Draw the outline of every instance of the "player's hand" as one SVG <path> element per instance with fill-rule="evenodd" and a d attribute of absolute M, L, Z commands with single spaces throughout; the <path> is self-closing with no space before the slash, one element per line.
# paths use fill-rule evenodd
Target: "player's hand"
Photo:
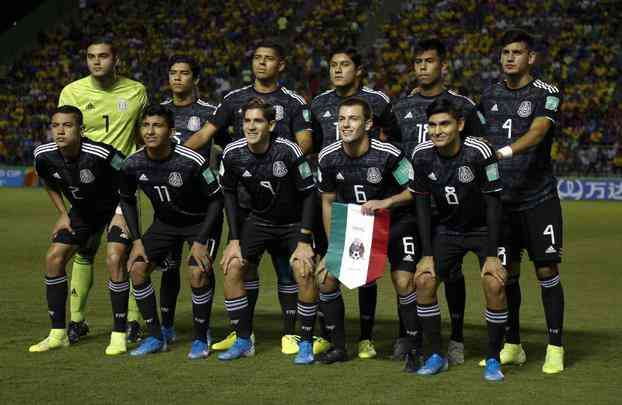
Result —
<path fill-rule="evenodd" d="M 381 200 L 372 200 L 368 201 L 361 206 L 361 210 L 362 214 L 367 215 L 373 215 L 377 210 L 390 208 L 390 203 L 388 199 Z"/>
<path fill-rule="evenodd" d="M 144 246 L 141 239 L 137 239 L 133 241 L 133 245 L 132 249 L 128 258 L 127 266 L 128 272 L 131 272 L 135 263 L 143 261 L 141 262 L 149 263 L 149 261 L 145 251 Z"/>
<path fill-rule="evenodd" d="M 243 265 L 243 258 L 241 253 L 241 249 L 239 244 L 239 240 L 231 240 L 228 244 L 225 250 L 221 259 L 220 265 L 223 270 L 223 274 L 227 274 L 228 268 L 233 260 L 240 260 Z"/>
<path fill-rule="evenodd" d="M 421 91 L 420 87 L 415 87 L 409 94 L 409 96 L 413 96 L 417 95 Z"/>
<path fill-rule="evenodd" d="M 207 244 L 203 244 L 196 241 L 192 244 L 190 253 L 192 257 L 203 272 L 208 272 L 212 270 L 213 262 L 212 258 L 209 256 Z"/>
<path fill-rule="evenodd" d="M 62 213 L 53 228 L 52 231 L 52 239 L 55 238 L 58 233 L 59 232 L 63 229 L 69 230 L 68 231 L 72 234 L 76 235 L 75 234 L 70 224 L 71 222 L 69 217 L 67 213 Z"/>
<path fill-rule="evenodd" d="M 318 263 L 315 267 L 315 278 L 318 285 L 318 286 L 324 283 L 328 273 L 326 266 L 325 260 L 324 256 Z"/>
<path fill-rule="evenodd" d="M 425 256 L 420 259 L 416 266 L 415 280 L 420 276 L 427 273 L 428 274 L 435 278 L 436 276 L 433 256 Z"/>
<path fill-rule="evenodd" d="M 297 246 L 290 258 L 290 265 L 293 267 L 295 261 L 300 261 L 302 265 L 302 272 L 301 274 L 303 278 L 307 278 L 306 277 L 314 267 L 314 259 L 315 255 L 311 246 L 309 243 L 302 242 L 298 242 Z"/>
<path fill-rule="evenodd" d="M 503 285 L 505 285 L 507 277 L 507 272 L 503 266 L 499 258 L 495 256 L 496 257 L 487 257 L 481 271 L 481 277 L 487 276 L 487 274 L 493 277 Z"/>

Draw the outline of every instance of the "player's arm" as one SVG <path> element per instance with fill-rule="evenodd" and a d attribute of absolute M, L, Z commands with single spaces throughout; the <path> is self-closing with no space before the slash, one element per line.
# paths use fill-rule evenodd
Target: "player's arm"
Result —
<path fill-rule="evenodd" d="M 297 260 L 301 260 L 306 264 L 305 268 L 310 270 L 313 266 L 314 253 L 312 248 L 313 238 L 312 230 L 315 218 L 315 202 L 317 197 L 316 193 L 317 187 L 309 164 L 305 158 L 303 156 L 295 162 L 296 170 L 294 171 L 296 186 L 302 199 L 302 204 L 301 225 L 298 245 L 290 258 L 291 265 Z M 307 274 L 303 270 L 303 278 Z"/>
<path fill-rule="evenodd" d="M 121 170 L 119 191 L 120 197 L 120 205 L 129 231 L 133 241 L 132 248 L 127 261 L 127 268 L 131 273 L 134 263 L 138 261 L 149 262 L 141 238 L 136 193 L 138 185 L 135 177 L 128 170 L 126 165 Z"/>
<path fill-rule="evenodd" d="M 322 212 L 322 219 L 326 235 L 328 239 L 330 238 L 332 207 L 333 202 L 336 200 L 336 192 L 321 192 Z"/>
<path fill-rule="evenodd" d="M 481 277 L 489 275 L 497 279 L 503 286 L 507 275 L 497 255 L 497 249 L 500 238 L 502 213 L 501 192 L 502 188 L 497 159 L 490 148 L 490 158 L 486 159 L 481 165 L 479 176 L 482 180 L 481 183 L 481 188 L 486 206 L 486 217 L 488 233 L 486 252 L 486 260 L 482 269 Z"/>
<path fill-rule="evenodd" d="M 327 238 L 330 239 L 330 230 L 332 210 L 332 204 L 336 199 L 336 186 L 333 174 L 331 168 L 325 166 L 325 162 L 320 153 L 318 178 L 319 184 L 318 188 L 321 194 L 322 214 L 322 219 Z"/>
<path fill-rule="evenodd" d="M 394 207 L 403 206 L 413 202 L 414 199 L 411 193 L 408 189 L 409 177 L 412 170 L 412 165 L 408 159 L 402 154 L 392 170 L 392 175 L 394 180 L 399 186 L 403 188 L 403 191 L 382 200 L 371 200 L 362 205 L 361 209 L 363 214 L 372 215 L 377 209 L 389 209 Z"/>
<path fill-rule="evenodd" d="M 415 278 L 425 273 L 431 274 L 434 278 L 435 274 L 432 241 L 432 226 L 431 191 L 426 179 L 423 177 L 414 169 L 409 176 L 409 191 L 413 194 L 415 201 L 417 220 L 417 225 L 422 246 L 422 257 L 417 265 Z M 413 153 L 413 162 L 416 156 Z"/>
<path fill-rule="evenodd" d="M 381 131 L 380 139 L 386 142 L 397 143 L 401 142 L 401 131 L 398 123 L 397 118 L 393 112 L 392 104 L 390 101 L 385 107 L 383 111 L 379 117 L 379 124 Z"/>
<path fill-rule="evenodd" d="M 309 128 L 304 130 L 300 131 L 295 134 L 295 138 L 298 145 L 302 151 L 305 156 L 310 155 L 313 151 L 313 139 L 312 132 Z"/>
<path fill-rule="evenodd" d="M 200 170 L 198 181 L 201 192 L 207 201 L 206 214 L 200 230 L 191 248 L 191 255 L 203 271 L 210 271 L 213 263 L 213 258 L 209 256 L 207 243 L 210 235 L 217 224 L 218 219 L 222 213 L 223 205 L 223 199 L 220 186 L 215 175 L 207 165 Z"/>
<path fill-rule="evenodd" d="M 295 104 L 292 115 L 290 128 L 295 137 L 296 142 L 302 151 L 303 155 L 306 156 L 313 153 L 313 126 L 312 122 L 311 111 L 309 107 L 306 103 L 302 104 L 297 101 L 293 101 Z"/>
<path fill-rule="evenodd" d="M 35 158 L 35 170 L 43 182 L 46 191 L 52 203 L 58 212 L 59 214 L 59 218 L 53 228 L 52 232 L 52 236 L 54 236 L 62 229 L 67 229 L 69 232 L 74 233 L 70 225 L 70 220 L 60 188 L 49 174 L 48 166 L 44 160 Z"/>
<path fill-rule="evenodd" d="M 239 181 L 239 177 L 236 172 L 227 156 L 224 154 L 220 167 L 220 177 L 223 190 L 224 200 L 224 207 L 229 228 L 229 242 L 222 256 L 220 264 L 225 274 L 227 273 L 229 265 L 235 259 L 243 261 L 240 245 L 240 230 L 236 219 L 237 215 L 238 200 L 237 195 L 237 186 Z"/>
<path fill-rule="evenodd" d="M 482 138 L 486 138 L 486 133 L 484 127 L 486 123 L 485 117 L 479 110 L 479 109 L 474 106 L 466 113 L 465 124 L 463 134 L 474 137 Z"/>
<path fill-rule="evenodd" d="M 513 155 L 517 155 L 523 153 L 542 142 L 553 125 L 549 118 L 541 117 L 536 117 L 533 121 L 528 131 L 520 137 L 513 143 L 498 150 L 496 154 L 499 159 L 511 158 Z"/>
<path fill-rule="evenodd" d="M 218 131 L 220 129 L 216 125 L 208 121 L 207 121 L 199 131 L 195 133 L 186 141 L 184 145 L 188 147 L 196 150 L 201 148 L 205 145 L 208 144 Z"/>

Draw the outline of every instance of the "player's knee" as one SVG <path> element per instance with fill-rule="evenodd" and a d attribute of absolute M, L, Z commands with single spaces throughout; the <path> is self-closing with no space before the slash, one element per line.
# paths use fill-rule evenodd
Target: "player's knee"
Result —
<path fill-rule="evenodd" d="M 536 262 L 535 264 L 536 270 L 536 274 L 538 279 L 545 279 L 553 277 L 559 274 L 559 269 L 557 263 L 552 263 Z"/>
<path fill-rule="evenodd" d="M 133 266 L 131 273 L 130 272 L 132 281 L 135 285 L 138 284 L 143 284 L 146 280 L 148 276 L 148 264 L 144 262 L 136 262 Z"/>
<path fill-rule="evenodd" d="M 416 278 L 415 282 L 417 291 L 422 293 L 427 292 L 433 290 L 436 286 L 436 277 L 428 273 L 423 273 Z"/>
<path fill-rule="evenodd" d="M 123 264 L 123 260 L 126 252 L 113 249 L 108 249 L 106 259 L 107 268 L 111 274 L 115 274 L 122 272 Z"/>
<path fill-rule="evenodd" d="M 257 264 L 247 262 L 247 263 L 244 267 L 244 280 L 247 281 L 254 281 L 259 279 L 258 272 L 258 268 Z M 241 264 L 239 260 L 235 260 L 231 262 L 235 264 L 237 263 L 240 267 L 241 270 Z"/>
<path fill-rule="evenodd" d="M 69 258 L 67 254 L 63 250 L 53 246 L 51 246 L 46 255 L 46 272 L 48 276 L 56 277 L 65 274 L 65 266 Z"/>
<path fill-rule="evenodd" d="M 414 284 L 412 278 L 412 274 L 404 272 L 393 272 L 392 275 L 392 279 L 396 292 L 401 295 L 405 295 L 413 291 Z M 406 274 L 400 274 L 404 273 Z"/>
<path fill-rule="evenodd" d="M 338 288 L 338 281 L 331 274 L 327 274 L 327 275 L 324 282 L 320 286 L 320 292 L 326 294 L 332 293 L 336 291 Z"/>
<path fill-rule="evenodd" d="M 207 274 L 198 267 L 192 266 L 190 269 L 190 281 L 191 287 L 196 288 L 200 288 L 206 286 L 208 283 L 208 279 Z"/>

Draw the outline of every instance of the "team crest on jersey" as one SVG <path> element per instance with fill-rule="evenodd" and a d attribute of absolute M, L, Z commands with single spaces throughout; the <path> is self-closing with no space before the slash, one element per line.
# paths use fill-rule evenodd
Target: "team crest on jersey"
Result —
<path fill-rule="evenodd" d="M 475 177 L 469 166 L 460 166 L 458 170 L 458 178 L 460 182 L 464 183 L 468 183 L 472 182 L 475 178 Z"/>
<path fill-rule="evenodd" d="M 380 183 L 382 180 L 382 175 L 379 169 L 375 167 L 370 167 L 372 168 L 368 168 L 367 175 L 367 180 L 369 183 L 376 184 Z"/>
<path fill-rule="evenodd" d="M 280 105 L 276 105 L 274 106 L 275 116 L 275 120 L 278 121 L 282 120 L 284 118 L 285 112 L 284 107 Z"/>
<path fill-rule="evenodd" d="M 288 171 L 286 165 L 281 161 L 275 161 L 273 165 L 273 173 L 275 177 L 283 177 L 287 175 Z"/>
<path fill-rule="evenodd" d="M 127 111 L 129 106 L 129 102 L 127 100 L 123 99 L 119 99 L 117 103 L 117 106 L 118 112 L 122 112 Z"/>
<path fill-rule="evenodd" d="M 170 172 L 168 181 L 171 186 L 176 187 L 181 187 L 183 184 L 182 175 L 178 172 Z"/>
<path fill-rule="evenodd" d="M 95 176 L 93 174 L 89 169 L 82 169 L 79 174 L 80 174 L 80 180 L 81 182 L 86 184 L 91 183 L 95 180 Z"/>
<path fill-rule="evenodd" d="M 364 258 L 365 250 L 363 242 L 360 239 L 356 238 L 358 239 L 354 239 L 349 248 L 349 255 L 352 259 L 357 260 Z"/>
<path fill-rule="evenodd" d="M 530 116 L 532 112 L 532 105 L 531 101 L 522 101 L 518 109 L 517 113 L 520 117 L 525 118 Z"/>
<path fill-rule="evenodd" d="M 187 129 L 191 131 L 198 131 L 201 127 L 200 117 L 196 116 L 191 116 L 188 121 L 187 125 Z"/>

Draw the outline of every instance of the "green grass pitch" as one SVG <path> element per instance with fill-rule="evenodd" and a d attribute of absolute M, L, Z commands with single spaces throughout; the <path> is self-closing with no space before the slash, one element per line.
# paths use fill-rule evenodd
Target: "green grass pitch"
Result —
<path fill-rule="evenodd" d="M 49 233 L 57 216 L 42 189 L 0 189 L 0 356 L 0 404 L 51 403 L 137 403 L 288 404 L 292 403 L 407 404 L 509 403 L 514 404 L 605 404 L 622 403 L 622 345 L 622 260 L 622 203 L 564 202 L 565 244 L 562 277 L 566 301 L 565 331 L 566 369 L 562 374 L 551 376 L 541 373 L 546 337 L 539 287 L 531 269 L 523 265 L 522 337 L 529 361 L 523 367 L 505 367 L 506 381 L 501 384 L 485 383 L 477 363 L 486 347 L 486 333 L 478 271 L 473 257 L 469 255 L 465 268 L 468 289 L 465 328 L 466 363 L 438 376 L 428 378 L 402 373 L 402 364 L 387 360 L 397 328 L 394 295 L 388 276 L 381 279 L 375 330 L 378 358 L 373 360 L 355 360 L 332 366 L 295 367 L 291 358 L 280 353 L 281 318 L 277 299 L 275 278 L 269 261 L 264 259 L 261 271 L 261 287 L 256 319 L 257 356 L 229 363 L 221 363 L 213 356 L 204 361 L 188 361 L 186 357 L 192 333 L 190 293 L 184 272 L 177 314 L 178 341 L 165 353 L 135 359 L 128 356 L 108 357 L 104 355 L 112 319 L 106 283 L 107 276 L 101 251 L 97 258 L 95 279 L 87 314 L 92 334 L 71 348 L 40 354 L 27 353 L 28 346 L 44 337 L 49 327 L 42 277 L 45 252 L 49 243 Z M 358 327 L 358 313 L 355 291 L 345 292 L 350 354 L 354 359 Z M 224 337 L 228 323 L 222 300 L 221 274 L 217 271 L 218 283 L 212 323 L 215 338 Z M 443 307 L 444 337 L 448 336 L 447 311 Z M 154 275 L 155 285 L 159 285 L 159 275 Z"/>

